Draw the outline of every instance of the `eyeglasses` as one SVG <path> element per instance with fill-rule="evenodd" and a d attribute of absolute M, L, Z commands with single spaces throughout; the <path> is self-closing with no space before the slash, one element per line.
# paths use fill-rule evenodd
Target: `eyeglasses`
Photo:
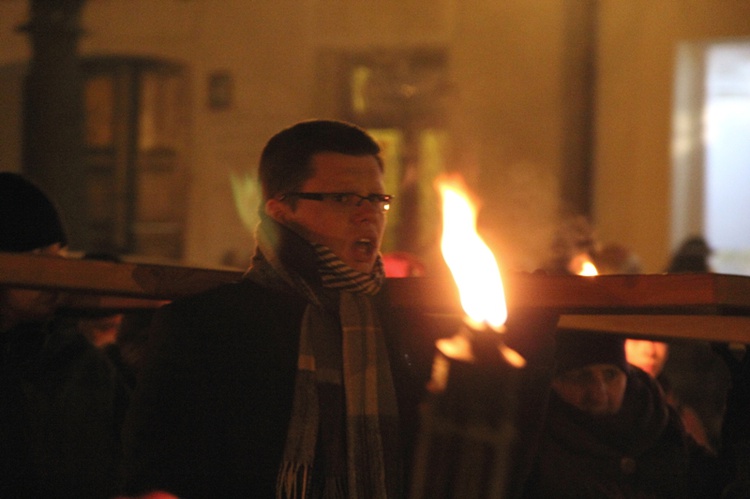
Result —
<path fill-rule="evenodd" d="M 283 201 L 285 198 L 294 197 L 301 199 L 320 201 L 324 201 L 329 200 L 344 208 L 352 208 L 361 206 L 362 202 L 366 200 L 373 206 L 383 212 L 387 212 L 390 208 L 390 203 L 393 198 L 392 195 L 375 193 L 364 196 L 350 192 L 332 192 L 328 193 L 312 192 L 290 192 L 283 194 L 278 198 Z"/>

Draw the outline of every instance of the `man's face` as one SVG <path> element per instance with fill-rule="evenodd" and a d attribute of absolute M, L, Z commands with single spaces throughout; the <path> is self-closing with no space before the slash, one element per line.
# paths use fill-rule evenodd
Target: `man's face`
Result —
<path fill-rule="evenodd" d="M 385 227 L 385 213 L 378 207 L 365 200 L 358 206 L 346 206 L 330 199 L 320 200 L 296 199 L 296 208 L 292 209 L 288 203 L 272 200 L 267 205 L 267 211 L 278 221 L 293 228 L 309 241 L 327 246 L 346 264 L 356 270 L 367 273 L 371 272 L 379 251 Z M 363 196 L 385 193 L 383 175 L 378 162 L 374 156 L 355 156 L 332 152 L 326 152 L 313 155 L 312 164 L 315 174 L 300 187 L 299 192 L 320 193 L 355 193 Z"/>
<path fill-rule="evenodd" d="M 553 381 L 552 387 L 561 399 L 583 412 L 595 416 L 599 416 L 616 414 L 621 408 L 626 388 L 627 376 L 620 368 L 612 364 L 593 364 L 579 368 L 566 371 L 556 376 Z"/>
<path fill-rule="evenodd" d="M 656 379 L 662 371 L 668 356 L 668 347 L 667 343 L 645 340 L 627 339 L 625 343 L 626 358 L 629 363 L 637 366 Z"/>

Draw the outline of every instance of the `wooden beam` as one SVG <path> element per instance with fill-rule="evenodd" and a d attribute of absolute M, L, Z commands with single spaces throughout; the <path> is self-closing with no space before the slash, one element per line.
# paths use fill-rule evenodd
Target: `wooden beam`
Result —
<path fill-rule="evenodd" d="M 679 338 L 750 343 L 750 277 L 715 274 L 565 276 L 536 273 L 512 273 L 503 277 L 509 313 L 542 311 L 559 315 L 558 326 L 581 328 L 628 335 L 666 339 Z M 57 258 L 22 254 L 0 253 L 0 285 L 44 289 L 59 289 L 72 294 L 71 306 L 115 308 L 158 306 L 166 301 L 192 294 L 241 278 L 243 272 L 151 264 L 121 263 Z M 398 308 L 417 308 L 428 313 L 460 317 L 462 313 L 455 283 L 442 279 L 421 277 L 417 278 L 390 278 L 388 282 L 392 305 Z"/>
<path fill-rule="evenodd" d="M 750 277 L 716 274 L 607 275 L 590 277 L 521 273 L 511 273 L 503 277 L 508 308 L 543 308 L 565 313 L 592 314 L 669 314 L 750 315 Z M 72 259 L 26 254 L 0 252 L 0 285 L 41 289 L 58 289 L 71 292 L 149 299 L 169 300 L 199 292 L 241 278 L 242 271 L 195 268 L 179 266 Z M 389 283 L 396 307 L 421 307 L 427 310 L 453 312 L 460 311 L 457 288 L 453 282 L 429 277 L 413 278 L 390 278 Z"/>
<path fill-rule="evenodd" d="M 618 334 L 624 336 L 655 340 L 676 339 L 684 339 L 717 342 L 750 343 L 750 316 L 702 315 L 607 315 L 592 314 L 588 315 L 564 314 L 559 317 L 558 327 L 580 329 Z"/>
<path fill-rule="evenodd" d="M 676 339 L 745 343 L 750 344 L 750 277 L 715 274 L 634 275 L 612 275 L 589 277 L 517 273 L 504 276 L 509 313 L 533 313 L 537 310 L 558 315 L 558 327 L 580 329 L 665 341 Z M 422 278 L 391 279 L 394 306 L 420 307 L 429 312 L 460 317 L 462 313 L 458 304 L 457 291 L 454 285 Z"/>
<path fill-rule="evenodd" d="M 750 315 L 750 277 L 718 274 L 679 274 L 576 276 L 521 273 L 511 273 L 503 277 L 508 309 L 541 308 L 554 310 L 561 313 L 596 314 L 673 314 Z M 397 306 L 424 307 L 431 310 L 455 310 L 458 305 L 458 295 L 454 284 L 427 278 L 390 279 Z"/>
<path fill-rule="evenodd" d="M 83 295 L 93 295 L 161 301 L 173 299 L 192 294 L 217 286 L 222 283 L 236 280 L 241 277 L 242 272 L 236 271 L 205 269 L 165 265 L 130 263 L 122 263 L 94 260 L 84 260 L 15 253 L 0 253 L 0 285 L 38 289 L 55 289 Z"/>

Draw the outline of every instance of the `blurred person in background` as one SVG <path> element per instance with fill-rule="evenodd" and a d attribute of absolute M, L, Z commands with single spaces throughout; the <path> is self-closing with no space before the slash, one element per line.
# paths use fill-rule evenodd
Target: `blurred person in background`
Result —
<path fill-rule="evenodd" d="M 708 449 L 713 447 L 708 436 L 706 428 L 701 418 L 696 410 L 688 404 L 683 403 L 673 389 L 664 371 L 665 366 L 669 356 L 669 344 L 665 342 L 640 339 L 627 338 L 625 345 L 627 359 L 629 363 L 641 369 L 659 382 L 665 394 L 667 402 L 678 412 L 688 433 L 699 443 Z"/>
<path fill-rule="evenodd" d="M 666 270 L 667 273 L 705 273 L 713 271 L 710 262 L 710 258 L 712 254 L 712 250 L 703 236 L 692 236 L 683 241 L 683 242 L 673 255 Z"/>
<path fill-rule="evenodd" d="M 532 463 L 528 475 L 521 481 L 523 488 L 519 496 L 527 498 L 613 498 L 634 497 L 717 498 L 730 489 L 735 493 L 748 492 L 743 469 L 750 451 L 750 366 L 746 354 L 730 365 L 735 375 L 728 396 L 722 431 L 724 440 L 718 456 L 696 442 L 685 430 L 680 417 L 668 404 L 658 383 L 643 370 L 634 367 L 627 362 L 623 338 L 602 332 L 560 328 L 555 335 L 554 363 L 550 368 L 550 385 L 548 407 L 538 415 L 543 421 L 538 435 L 521 435 Z"/>
<path fill-rule="evenodd" d="M 593 254 L 593 261 L 599 274 L 605 275 L 610 274 L 638 274 L 643 273 L 642 264 L 638 255 L 625 245 L 617 243 L 609 243 L 603 245 L 595 250 Z"/>
<path fill-rule="evenodd" d="M 128 390 L 109 361 L 81 335 L 74 331 L 61 329 L 56 321 L 55 313 L 60 302 L 58 293 L 53 290 L 22 289 L 0 286 L 0 449 L 0 497 L 57 498 L 109 498 L 114 494 L 121 454 L 120 435 L 121 424 L 128 401 Z M 55 206 L 39 188 L 21 175 L 4 172 L 0 174 L 0 251 L 37 255 L 41 257 L 62 257 L 68 240 Z"/>
<path fill-rule="evenodd" d="M 82 334 L 95 346 L 105 351 L 111 346 L 116 344 L 123 318 L 123 313 L 117 310 L 106 310 L 93 309 L 83 311 L 77 316 L 75 327 Z M 122 260 L 115 254 L 94 252 L 84 254 L 83 260 L 95 260 L 119 263 Z"/>

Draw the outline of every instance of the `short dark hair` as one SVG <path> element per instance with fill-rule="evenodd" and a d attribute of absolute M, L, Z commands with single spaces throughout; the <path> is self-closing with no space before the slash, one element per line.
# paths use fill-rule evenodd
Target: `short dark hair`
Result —
<path fill-rule="evenodd" d="M 262 188 L 264 202 L 280 194 L 297 190 L 305 181 L 314 175 L 311 162 L 313 155 L 324 152 L 333 152 L 358 156 L 373 155 L 383 170 L 382 160 L 379 155 L 380 147 L 366 131 L 355 125 L 341 121 L 327 120 L 311 120 L 298 123 L 277 133 L 268 142 L 261 153 L 258 175 Z"/>

